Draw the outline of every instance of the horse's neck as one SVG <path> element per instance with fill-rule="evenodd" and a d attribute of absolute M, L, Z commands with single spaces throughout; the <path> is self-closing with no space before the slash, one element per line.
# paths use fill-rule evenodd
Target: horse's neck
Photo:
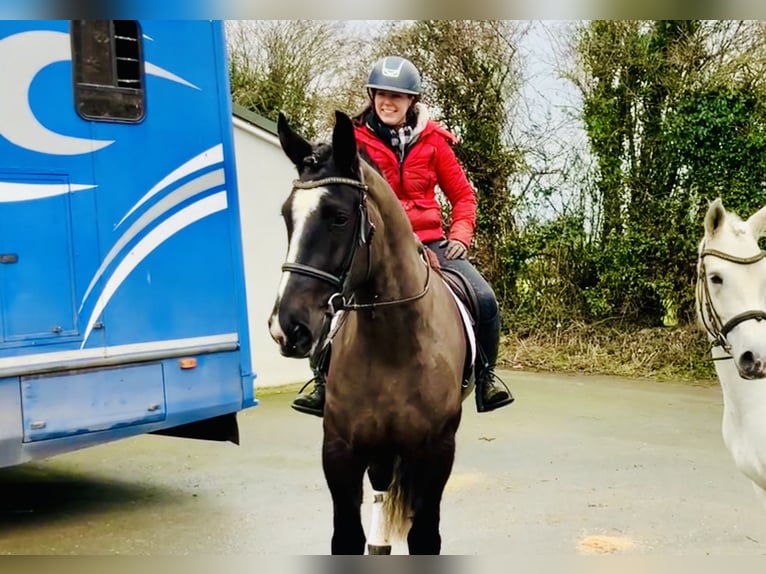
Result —
<path fill-rule="evenodd" d="M 376 228 L 370 248 L 371 268 L 370 278 L 356 290 L 361 302 L 368 302 L 372 298 L 379 301 L 394 300 L 411 297 L 422 291 L 426 280 L 426 266 L 418 248 L 418 243 L 412 231 L 411 225 L 398 199 L 379 176 L 368 173 L 368 177 L 374 179 L 370 194 L 370 217 Z"/>
<path fill-rule="evenodd" d="M 716 360 L 716 370 L 722 388 L 723 402 L 722 438 L 737 468 L 762 489 L 766 489 L 766 381 L 741 379 L 732 360 Z"/>
<path fill-rule="evenodd" d="M 357 291 L 359 302 L 388 301 L 409 298 L 422 292 L 425 286 L 427 277 L 427 269 L 414 238 L 406 236 L 402 237 L 393 237 L 385 231 L 392 231 L 390 227 L 384 226 L 381 234 L 376 233 L 370 253 L 371 260 L 371 272 L 368 280 L 361 285 Z"/>

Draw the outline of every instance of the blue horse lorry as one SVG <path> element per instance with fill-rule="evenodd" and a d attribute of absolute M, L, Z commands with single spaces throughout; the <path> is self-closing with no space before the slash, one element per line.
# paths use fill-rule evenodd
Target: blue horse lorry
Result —
<path fill-rule="evenodd" d="M 237 412 L 256 405 L 249 345 L 230 95 L 224 33 L 221 21 L 0 21 L 0 298 L 0 468 L 140 434 L 149 433 L 238 442 Z"/>

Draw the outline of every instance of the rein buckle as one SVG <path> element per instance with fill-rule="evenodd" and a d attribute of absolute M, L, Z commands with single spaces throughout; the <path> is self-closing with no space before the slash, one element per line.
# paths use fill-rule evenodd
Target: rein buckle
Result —
<path fill-rule="evenodd" d="M 340 311 L 345 309 L 347 305 L 345 300 L 341 293 L 337 292 L 330 296 L 328 303 L 328 307 L 327 314 L 331 316 L 335 315 Z"/>

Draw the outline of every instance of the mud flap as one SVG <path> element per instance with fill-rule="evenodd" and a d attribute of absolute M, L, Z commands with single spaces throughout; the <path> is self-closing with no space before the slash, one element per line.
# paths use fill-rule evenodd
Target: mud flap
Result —
<path fill-rule="evenodd" d="M 206 440 L 221 441 L 229 441 L 239 446 L 239 434 L 238 423 L 236 417 L 236 413 L 231 413 L 214 417 L 152 432 L 151 434 Z"/>

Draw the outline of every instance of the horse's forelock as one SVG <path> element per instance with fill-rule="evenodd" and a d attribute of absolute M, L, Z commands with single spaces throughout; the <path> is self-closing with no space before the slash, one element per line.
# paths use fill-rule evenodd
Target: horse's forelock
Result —
<path fill-rule="evenodd" d="M 332 149 L 330 145 L 326 143 L 321 143 L 316 146 L 314 150 L 314 154 L 319 164 L 326 164 L 330 162 L 332 158 Z"/>
<path fill-rule="evenodd" d="M 727 234 L 734 237 L 739 237 L 748 233 L 748 228 L 746 222 L 741 219 L 736 213 L 732 212 L 726 211 L 724 218 L 720 226 L 721 236 Z"/>
<path fill-rule="evenodd" d="M 747 256 L 751 255 L 752 248 L 751 243 L 752 234 L 747 222 L 734 212 L 726 211 L 712 236 L 708 229 L 699 245 L 699 252 L 705 249 L 713 249 L 739 256 Z"/>
<path fill-rule="evenodd" d="M 333 175 L 334 174 L 326 172 L 333 170 L 332 155 L 332 148 L 327 144 L 324 143 L 314 144 L 311 154 L 302 159 L 302 165 L 299 170 L 300 178 L 305 181 Z"/>

